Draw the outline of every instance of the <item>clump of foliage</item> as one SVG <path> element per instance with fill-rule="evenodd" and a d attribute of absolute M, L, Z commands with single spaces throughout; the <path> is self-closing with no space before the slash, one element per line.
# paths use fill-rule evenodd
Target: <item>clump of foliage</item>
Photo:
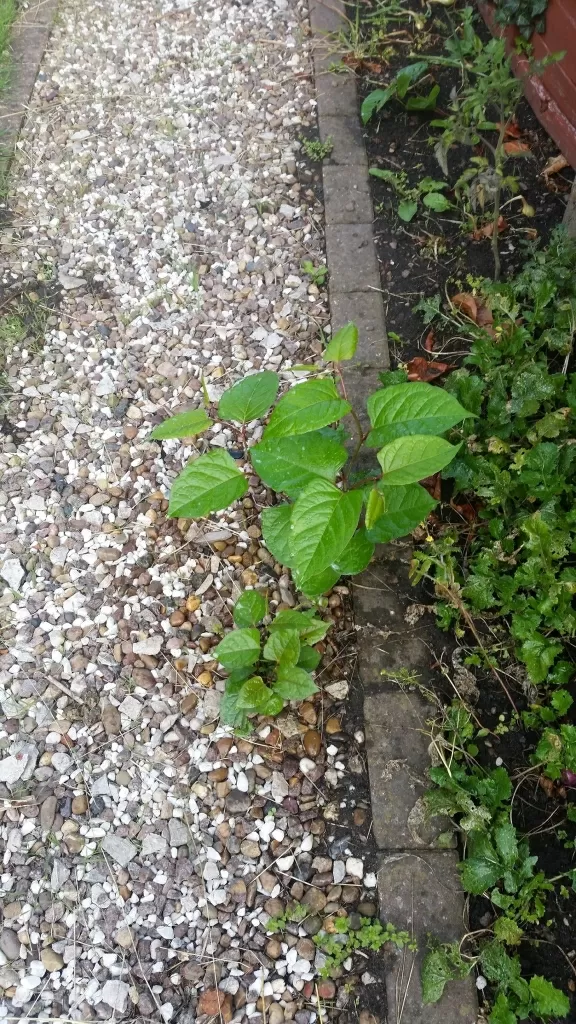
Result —
<path fill-rule="evenodd" d="M 447 466 L 459 450 L 440 435 L 470 415 L 457 399 L 426 383 L 411 383 L 377 390 L 366 400 L 371 426 L 366 432 L 346 395 L 339 366 L 340 361 L 353 358 L 358 342 L 358 329 L 351 323 L 335 334 L 324 352 L 324 360 L 334 369 L 315 367 L 317 376 L 291 387 L 277 400 L 281 380 L 275 372 L 263 371 L 247 377 L 222 394 L 218 407 L 219 418 L 235 426 L 240 444 L 246 439 L 246 423 L 267 417 L 261 441 L 248 448 L 246 462 L 282 501 L 262 510 L 262 532 L 265 545 L 279 563 L 290 568 L 297 588 L 308 598 L 315 599 L 331 589 L 341 576 L 360 573 L 370 563 L 376 543 L 405 535 L 417 526 L 436 503 L 418 481 Z M 228 451 L 218 447 L 190 460 L 172 485 L 168 515 L 196 519 L 223 509 L 245 495 L 249 487 L 248 478 Z M 169 418 L 152 432 L 152 439 L 189 438 L 208 430 L 213 424 L 205 409 L 197 409 Z M 350 414 L 357 436 L 350 454 L 346 448 L 347 430 L 332 427 Z M 377 449 L 367 472 L 357 472 L 357 460 L 362 448 Z"/>
<path fill-rule="evenodd" d="M 508 283 L 482 286 L 482 300 L 489 305 L 491 321 L 487 329 L 462 316 L 456 327 L 472 341 L 463 366 L 447 379 L 445 389 L 476 414 L 477 419 L 465 421 L 457 436 L 465 443 L 444 475 L 453 482 L 454 495 L 472 499 L 479 507 L 473 534 L 467 537 L 467 570 L 463 573 L 453 552 L 449 571 L 455 573 L 459 596 L 472 614 L 507 620 L 515 656 L 523 663 L 531 683 L 562 687 L 573 675 L 572 662 L 567 658 L 564 645 L 576 632 L 576 570 L 573 565 L 573 553 L 576 548 L 576 447 L 573 442 L 576 401 L 576 373 L 569 371 L 576 320 L 576 243 L 558 231 L 546 251 L 535 251 L 522 272 Z M 433 571 L 438 580 L 439 562 L 432 547 L 417 556 L 421 570 L 435 561 Z M 427 304 L 427 319 L 444 316 L 445 326 L 450 326 L 437 301 L 435 307 Z M 455 604 L 445 607 L 445 624 L 460 618 L 460 612 Z"/>
<path fill-rule="evenodd" d="M 414 952 L 417 945 L 407 931 L 399 930 L 391 924 L 384 925 L 379 920 L 353 915 L 332 918 L 331 931 L 322 930 L 314 936 L 314 942 L 325 955 L 325 962 L 319 973 L 323 977 L 329 977 L 334 969 L 341 968 L 350 957 L 360 950 L 369 950 L 377 952 L 388 942 L 395 944 L 398 949 L 406 948 Z M 298 903 L 288 906 L 283 915 L 269 919 L 266 925 L 267 932 L 280 933 L 285 931 L 289 923 L 299 923 L 305 919 L 309 912 L 307 906 Z"/>
<path fill-rule="evenodd" d="M 412 94 L 412 90 L 428 75 L 430 61 L 419 61 L 399 70 L 386 88 L 372 90 L 364 100 L 361 107 L 361 118 L 365 125 L 374 115 L 378 113 L 393 99 L 400 101 L 408 111 L 419 111 L 434 110 L 440 90 L 439 85 L 433 85 L 426 95 Z"/>
<path fill-rule="evenodd" d="M 503 943 L 496 939 L 481 944 L 479 953 L 474 956 L 463 956 L 457 943 L 435 944 L 424 960 L 422 973 L 423 1002 L 434 1003 L 441 998 L 447 981 L 465 977 L 476 967 L 481 969 L 483 978 L 492 985 L 495 993 L 492 1009 L 488 1017 L 489 1024 L 513 1024 L 528 1019 L 546 1022 L 567 1015 L 570 1009 L 568 997 L 543 977 L 536 975 L 527 980 L 522 977 L 520 959 L 508 953 Z"/>
<path fill-rule="evenodd" d="M 373 176 L 391 185 L 400 199 L 397 212 L 400 219 L 409 223 L 417 213 L 421 202 L 426 210 L 437 213 L 451 209 L 452 204 L 442 192 L 449 187 L 448 182 L 438 180 L 428 177 L 423 178 L 412 188 L 408 183 L 408 178 L 406 172 L 395 172 L 375 167 L 371 167 L 368 172 Z"/>
<path fill-rule="evenodd" d="M 546 27 L 546 20 L 545 15 L 549 0 L 495 0 L 495 15 L 498 23 L 506 26 L 513 25 L 524 39 L 529 39 L 534 32 L 543 33 Z"/>
<path fill-rule="evenodd" d="M 318 689 L 311 674 L 320 662 L 320 655 L 313 646 L 325 637 L 330 624 L 315 616 L 313 609 L 308 611 L 287 610 L 279 611 L 265 627 L 261 622 L 267 615 L 267 602 L 264 596 L 255 590 L 245 590 L 234 605 L 234 620 L 237 628 L 229 632 L 212 652 L 229 674 L 220 710 L 221 724 L 233 726 L 237 732 L 247 731 L 249 717 L 256 714 L 277 715 L 288 701 L 308 699 Z"/>
<path fill-rule="evenodd" d="M 310 160 L 314 162 L 321 162 L 331 154 L 333 147 L 333 139 L 329 135 L 324 142 L 318 139 L 310 139 L 302 136 L 300 140 L 303 151 Z"/>

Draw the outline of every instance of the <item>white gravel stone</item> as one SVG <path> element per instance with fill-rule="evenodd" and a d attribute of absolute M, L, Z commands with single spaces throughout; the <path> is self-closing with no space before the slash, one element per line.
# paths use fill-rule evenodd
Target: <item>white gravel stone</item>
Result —
<path fill-rule="evenodd" d="M 125 1012 L 128 1004 L 128 999 L 130 991 L 129 985 L 120 980 L 112 980 L 106 982 L 102 988 L 101 997 L 102 1001 L 112 1008 L 111 1009 L 121 1014 Z"/>
<path fill-rule="evenodd" d="M 362 879 L 364 874 L 364 866 L 363 862 L 360 858 L 350 857 L 346 861 L 346 872 L 353 877 L 360 879 Z"/>

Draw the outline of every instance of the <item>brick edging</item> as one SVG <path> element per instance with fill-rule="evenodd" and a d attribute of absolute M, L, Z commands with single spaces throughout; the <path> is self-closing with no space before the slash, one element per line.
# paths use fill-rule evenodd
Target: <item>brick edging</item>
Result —
<path fill-rule="evenodd" d="M 54 21 L 58 0 L 36 0 L 35 4 L 21 13 L 14 23 L 11 34 L 10 45 L 12 64 L 12 75 L 7 89 L 0 97 L 0 180 L 4 180 L 10 168 L 18 138 Z"/>
<path fill-rule="evenodd" d="M 430 659 L 428 649 L 405 623 L 406 606 L 412 601 L 407 572 L 410 556 L 410 544 L 388 545 L 353 583 L 354 614 L 359 633 L 358 682 L 366 694 L 364 712 L 375 839 L 381 854 L 378 879 L 381 919 L 412 932 L 419 948 L 415 954 L 406 951 L 387 957 L 386 974 L 388 1024 L 476 1024 L 478 1007 L 473 978 L 450 983 L 439 1003 L 423 1007 L 419 973 L 429 932 L 442 941 L 458 941 L 465 930 L 464 898 L 460 885 L 456 850 L 443 848 L 441 833 L 448 823 L 426 820 L 422 802 L 430 759 L 424 726 L 431 710 L 418 692 L 406 692 L 382 678 L 381 669 L 402 668 L 426 674 Z M 372 229 L 373 215 L 366 153 L 359 116 L 355 76 L 329 71 L 337 56 L 330 51 L 326 36 L 346 28 L 343 0 L 309 0 L 320 140 L 332 139 L 333 150 L 322 166 L 330 312 L 333 331 L 352 320 L 359 328 L 360 339 L 356 357 L 343 367 L 346 391 L 357 409 L 364 409 L 366 397 L 378 384 L 378 373 L 390 366 L 380 275 Z M 390 650 L 386 642 L 392 631 L 397 639 Z"/>

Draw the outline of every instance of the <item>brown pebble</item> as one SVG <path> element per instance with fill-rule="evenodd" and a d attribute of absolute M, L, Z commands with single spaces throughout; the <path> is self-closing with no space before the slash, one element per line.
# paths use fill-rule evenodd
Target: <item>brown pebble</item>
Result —
<path fill-rule="evenodd" d="M 193 711 L 197 705 L 198 701 L 198 698 L 196 694 L 191 692 L 185 695 L 182 700 L 180 705 L 180 709 L 183 715 L 186 715 Z"/>
<path fill-rule="evenodd" d="M 228 771 L 227 767 L 223 766 L 216 769 L 214 769 L 208 773 L 208 780 L 216 782 L 221 782 L 227 779 L 228 775 Z"/>
<path fill-rule="evenodd" d="M 341 725 L 339 719 L 334 716 L 328 719 L 325 724 L 325 731 L 331 735 L 339 733 L 341 730 Z"/>
<path fill-rule="evenodd" d="M 85 794 L 81 794 L 74 797 L 72 801 L 72 813 L 74 814 L 81 815 L 86 813 L 88 806 L 88 802 L 87 798 Z"/>
<path fill-rule="evenodd" d="M 116 735 L 120 733 L 121 729 L 121 715 L 117 708 L 109 704 L 102 711 L 102 716 L 101 720 L 105 730 L 108 735 Z"/>
<path fill-rule="evenodd" d="M 187 598 L 186 603 L 186 608 L 187 612 L 191 613 L 196 611 L 200 607 L 201 603 L 201 599 L 193 595 Z"/>
<path fill-rule="evenodd" d="M 171 614 L 169 619 L 170 625 L 174 627 L 178 627 L 182 625 L 185 620 L 185 616 L 183 612 L 178 610 Z"/>
<path fill-rule="evenodd" d="M 212 673 L 208 671 L 204 671 L 198 676 L 197 680 L 200 685 L 206 688 L 210 688 L 213 684 L 213 680 Z"/>
<path fill-rule="evenodd" d="M 314 758 L 319 754 L 322 744 L 321 734 L 316 730 L 309 730 L 304 734 L 303 743 L 305 750 L 309 757 Z"/>

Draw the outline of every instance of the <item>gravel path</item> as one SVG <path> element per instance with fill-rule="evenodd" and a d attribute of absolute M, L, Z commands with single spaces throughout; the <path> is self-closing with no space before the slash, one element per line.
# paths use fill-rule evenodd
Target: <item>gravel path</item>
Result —
<path fill-rule="evenodd" d="M 3 235 L 4 288 L 23 314 L 29 331 L 23 341 L 16 331 L 2 388 L 7 399 L 0 458 L 0 822 L 3 847 L 3 925 L 0 935 L 0 1018 L 194 1020 L 255 1018 L 308 1024 L 337 993 L 333 981 L 315 983 L 322 957 L 311 940 L 328 916 L 358 907 L 373 916 L 375 875 L 367 872 L 338 816 L 345 807 L 360 830 L 368 815 L 353 793 L 363 774 L 362 734 L 346 735 L 340 723 L 343 664 L 328 641 L 320 699 L 261 726 L 251 740 L 235 741 L 216 725 L 222 685 L 210 652 L 243 585 L 267 586 L 273 607 L 294 604 L 290 580 L 259 543 L 258 510 L 267 498 L 257 487 L 233 512 L 203 523 L 165 520 L 167 490 L 189 453 L 176 442 L 148 442 L 149 429 L 172 411 L 196 406 L 253 367 L 278 369 L 290 381 L 289 366 L 318 351 L 319 327 L 327 323 L 325 298 L 300 273 L 302 259 L 322 262 L 321 214 L 305 177 L 296 178 L 299 133 L 315 120 L 302 4 L 292 0 L 205 0 L 177 5 L 146 0 L 64 0 L 19 146 L 12 182 L 13 236 Z M 305 902 L 309 917 L 280 938 L 266 935 L 266 919 L 283 911 L 289 899 Z M 201 444 L 233 447 L 237 439 L 216 427 Z M 335 624 L 345 623 L 343 587 L 329 601 Z M 342 988 L 334 1009 L 344 1008 L 350 996 Z"/>

